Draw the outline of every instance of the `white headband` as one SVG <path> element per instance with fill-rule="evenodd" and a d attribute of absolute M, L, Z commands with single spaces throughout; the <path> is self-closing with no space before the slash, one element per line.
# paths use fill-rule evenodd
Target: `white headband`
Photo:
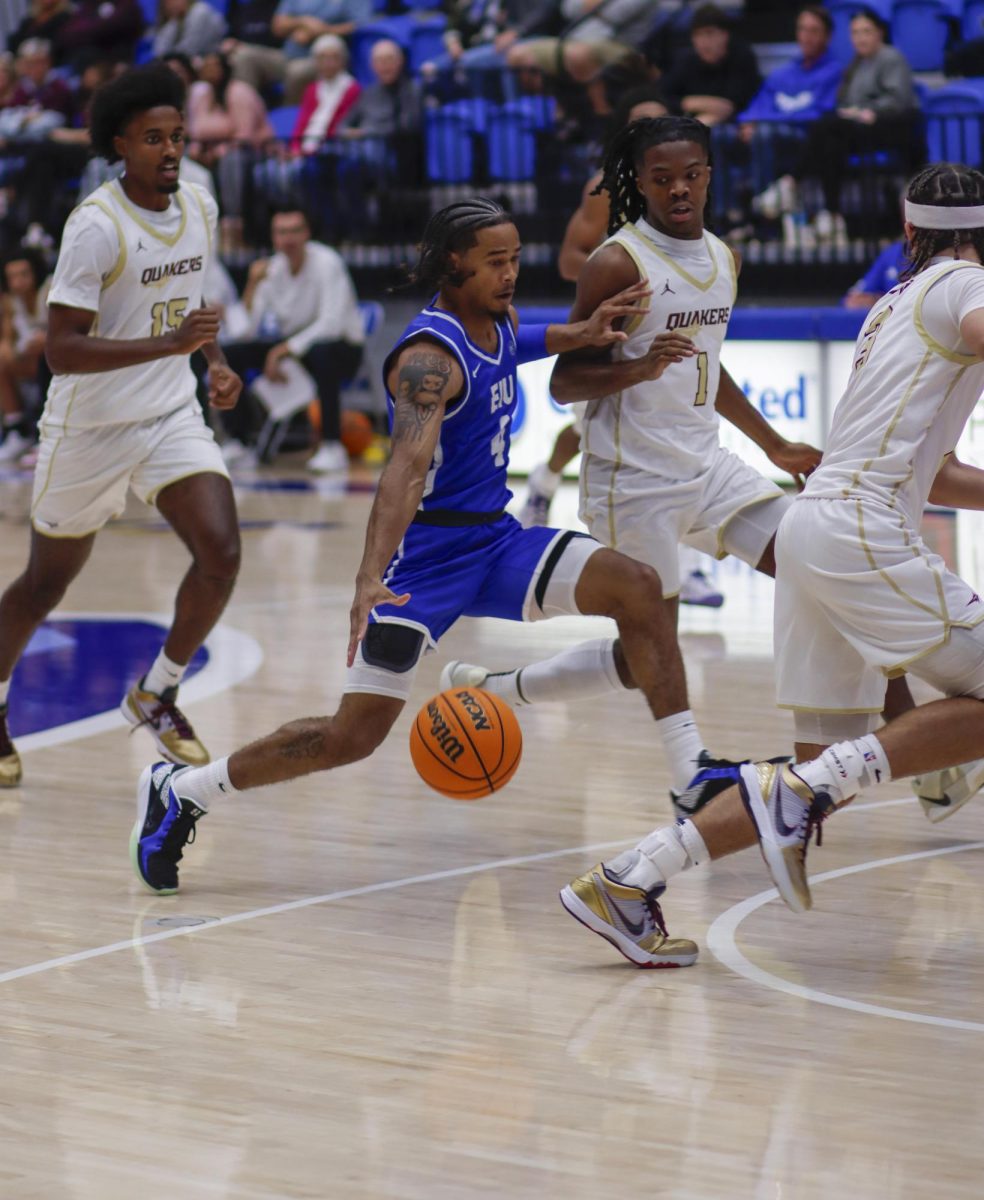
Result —
<path fill-rule="evenodd" d="M 984 228 L 984 206 L 960 207 L 949 207 L 913 203 L 907 199 L 904 206 L 905 212 L 905 219 L 918 228 L 933 230 L 956 230 Z"/>

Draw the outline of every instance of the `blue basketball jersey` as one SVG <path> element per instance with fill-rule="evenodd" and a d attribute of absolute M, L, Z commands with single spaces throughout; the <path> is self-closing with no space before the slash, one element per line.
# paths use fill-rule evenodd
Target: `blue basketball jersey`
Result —
<path fill-rule="evenodd" d="M 423 512 L 445 511 L 475 513 L 502 512 L 512 497 L 506 482 L 510 441 L 510 428 L 517 397 L 517 355 L 515 334 L 509 316 L 497 321 L 498 347 L 492 355 L 473 345 L 456 316 L 434 307 L 426 307 L 408 324 L 387 360 L 383 373 L 391 428 L 395 404 L 384 379 L 394 358 L 402 346 L 423 336 L 447 347 L 458 360 L 466 383 L 459 399 L 448 405 L 419 508 Z"/>

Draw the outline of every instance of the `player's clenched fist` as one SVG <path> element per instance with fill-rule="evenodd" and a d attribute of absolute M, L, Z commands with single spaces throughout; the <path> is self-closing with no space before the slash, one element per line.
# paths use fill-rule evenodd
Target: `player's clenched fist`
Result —
<path fill-rule="evenodd" d="M 642 361 L 645 372 L 643 378 L 649 380 L 658 379 L 670 364 L 680 362 L 685 358 L 693 356 L 698 352 L 691 338 L 676 332 L 667 332 L 656 336 Z"/>
<path fill-rule="evenodd" d="M 185 316 L 179 328 L 166 335 L 172 341 L 173 354 L 188 354 L 198 349 L 204 344 L 215 341 L 219 332 L 220 320 L 219 309 L 214 306 L 204 306 L 194 310 Z"/>

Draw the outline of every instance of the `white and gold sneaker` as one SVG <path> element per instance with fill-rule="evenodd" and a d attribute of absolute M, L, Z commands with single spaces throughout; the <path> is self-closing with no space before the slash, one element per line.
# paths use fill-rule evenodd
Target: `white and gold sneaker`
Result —
<path fill-rule="evenodd" d="M 666 968 L 690 966 L 697 960 L 698 948 L 691 940 L 669 938 L 658 901 L 662 887 L 647 892 L 640 888 L 619 883 L 608 874 L 600 862 L 588 872 L 564 887 L 560 893 L 561 903 L 568 913 L 588 928 L 610 942 L 630 961 L 643 968 Z"/>
<path fill-rule="evenodd" d="M 195 733 L 189 721 L 176 704 L 177 687 L 169 687 L 159 695 L 142 689 L 139 683 L 131 688 L 121 703 L 122 714 L 134 729 L 144 726 L 149 730 L 162 756 L 172 763 L 196 767 L 204 766 L 210 762 L 210 755 Z"/>
<path fill-rule="evenodd" d="M 939 823 L 955 813 L 984 788 L 984 758 L 975 761 L 929 773 L 913 779 L 913 787 L 928 820 L 933 823 Z"/>
<path fill-rule="evenodd" d="M 11 788 L 19 785 L 22 779 L 22 767 L 21 760 L 10 737 L 7 722 L 7 705 L 3 703 L 0 707 L 0 788 Z"/>
<path fill-rule="evenodd" d="M 514 707 L 520 707 L 528 703 L 522 693 L 520 683 L 521 668 L 500 672 L 492 672 L 483 666 L 457 661 L 451 661 L 442 669 L 439 686 L 441 691 L 461 687 L 480 688 L 496 695 L 501 695 Z"/>
<path fill-rule="evenodd" d="M 762 855 L 782 899 L 794 912 L 805 912 L 813 906 L 806 869 L 807 848 L 815 829 L 819 846 L 821 823 L 836 806 L 826 793 L 814 792 L 787 763 L 766 761 L 741 765 L 739 773 L 739 788 L 746 809 L 756 828 Z"/>

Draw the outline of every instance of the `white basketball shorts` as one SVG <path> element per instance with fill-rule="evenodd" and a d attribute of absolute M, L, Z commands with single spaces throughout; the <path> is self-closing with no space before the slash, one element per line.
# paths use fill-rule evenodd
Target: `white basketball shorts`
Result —
<path fill-rule="evenodd" d="M 31 516 L 34 529 L 49 537 L 81 537 L 99 530 L 109 520 L 123 513 L 128 488 L 149 505 L 166 486 L 188 476 L 208 472 L 229 477 L 222 455 L 196 401 L 192 401 L 176 411 L 152 420 L 63 432 L 42 430 L 34 481 Z"/>
<path fill-rule="evenodd" d="M 948 569 L 940 556 L 930 551 L 902 513 L 872 501 L 802 498 L 795 501 L 781 523 L 776 543 L 777 577 L 774 614 L 778 704 L 782 707 L 820 713 L 881 713 L 887 679 L 907 670 L 950 695 L 969 695 L 981 691 L 984 680 L 984 605 L 972 586 Z M 949 653 L 952 644 L 962 647 L 956 657 Z"/>
<path fill-rule="evenodd" d="M 580 515 L 592 536 L 606 545 L 655 568 L 661 579 L 664 595 L 671 597 L 680 591 L 679 546 L 680 542 L 718 558 L 732 555 L 756 567 L 792 501 L 781 489 L 732 453 L 718 446 L 704 473 L 684 483 L 586 454 L 582 457 Z"/>

